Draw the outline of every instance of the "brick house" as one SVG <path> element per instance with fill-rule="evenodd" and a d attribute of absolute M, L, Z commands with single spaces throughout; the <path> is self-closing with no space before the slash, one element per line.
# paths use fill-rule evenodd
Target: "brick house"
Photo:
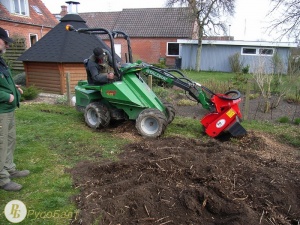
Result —
<path fill-rule="evenodd" d="M 179 50 L 180 46 L 177 42 L 177 39 L 189 39 L 196 38 L 196 26 L 195 21 L 191 20 L 189 16 L 189 8 L 137 8 L 135 9 L 123 9 L 122 11 L 114 12 L 103 12 L 81 13 L 78 14 L 85 20 L 88 27 L 101 27 L 110 30 L 115 30 L 122 31 L 128 34 L 130 38 L 134 61 L 139 59 L 148 63 L 155 64 L 162 60 L 169 66 L 174 66 L 176 58 L 179 56 Z M 118 38 L 115 41 L 115 52 L 124 60 L 124 55 L 127 49 L 126 42 L 124 39 Z M 62 8 L 62 12 L 65 12 L 65 8 Z"/>
<path fill-rule="evenodd" d="M 56 19 L 45 6 L 41 0 L 0 0 L 0 26 L 5 29 L 9 36 L 15 40 L 14 44 L 10 46 L 5 55 L 6 60 L 9 62 L 12 69 L 17 70 L 23 71 L 24 69 L 22 62 L 15 60 L 28 48 L 29 48 L 39 40 L 53 28 L 58 22 Z"/>
<path fill-rule="evenodd" d="M 52 29 L 58 22 L 54 15 L 49 11 L 41 0 L 21 0 L 17 1 L 9 0 L 0 0 L 0 15 L 1 27 L 7 31 L 10 37 L 24 38 L 26 41 L 26 47 L 29 48 L 30 47 Z"/>

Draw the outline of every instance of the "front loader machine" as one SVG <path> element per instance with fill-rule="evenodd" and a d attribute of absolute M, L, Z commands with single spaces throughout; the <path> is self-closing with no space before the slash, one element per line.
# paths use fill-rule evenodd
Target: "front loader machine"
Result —
<path fill-rule="evenodd" d="M 157 137 L 163 134 L 168 124 L 171 123 L 175 116 L 175 108 L 169 103 L 162 102 L 142 79 L 142 74 L 147 76 L 151 75 L 165 82 L 183 89 L 196 101 L 210 112 L 200 121 L 205 131 L 210 137 L 216 137 L 224 132 L 228 132 L 235 136 L 240 136 L 246 134 L 245 130 L 240 124 L 241 114 L 238 105 L 241 100 L 239 91 L 231 91 L 224 94 L 215 94 L 208 89 L 197 83 L 192 81 L 179 71 L 175 70 L 161 69 L 142 62 L 133 63 L 129 38 L 124 32 L 114 31 L 111 32 L 103 28 L 79 28 L 78 30 L 68 25 L 66 30 L 73 30 L 80 33 L 89 34 L 105 34 L 109 36 L 111 46 L 114 46 L 113 38 L 118 35 L 123 35 L 128 44 L 128 52 L 129 60 L 125 59 L 127 63 L 118 68 L 117 64 L 114 49 L 115 48 L 111 48 L 111 66 L 113 67 L 115 75 L 118 77 L 116 81 L 103 85 L 96 86 L 90 85 L 85 81 L 79 81 L 75 88 L 76 106 L 77 110 L 84 112 L 85 120 L 88 126 L 95 129 L 106 127 L 114 120 L 133 120 L 136 124 L 136 128 L 141 135 L 147 137 Z M 209 99 L 206 93 L 212 94 Z"/>
<path fill-rule="evenodd" d="M 141 80 L 134 74 L 130 73 L 123 77 L 122 81 L 118 81 L 108 84 L 100 86 L 89 86 L 86 81 L 80 81 L 75 88 L 76 102 L 77 110 L 84 112 L 85 120 L 88 126 L 96 129 L 105 127 L 109 125 L 112 120 L 136 120 L 136 128 L 141 135 L 147 137 L 159 137 L 165 130 L 169 120 L 173 120 L 175 113 L 172 108 L 168 108 L 162 103 L 148 86 L 146 83 Z"/>

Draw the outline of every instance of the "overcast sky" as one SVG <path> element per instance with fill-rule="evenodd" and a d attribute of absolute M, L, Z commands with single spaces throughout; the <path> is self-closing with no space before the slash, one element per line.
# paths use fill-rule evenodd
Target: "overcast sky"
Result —
<path fill-rule="evenodd" d="M 229 18 L 225 21 L 228 26 L 228 34 L 230 29 L 230 35 L 234 36 L 235 40 L 245 40 L 254 41 L 258 40 L 273 41 L 275 37 L 269 36 L 265 31 L 268 24 L 266 21 L 269 19 L 266 16 L 269 9 L 270 9 L 269 0 L 236 0 L 236 12 L 234 18 Z M 78 13 L 87 12 L 114 11 L 120 11 L 124 8 L 144 8 L 165 7 L 165 0 L 157 0 L 153 1 L 147 0 L 103 0 L 99 1 L 91 0 L 77 0 L 81 3 L 78 6 Z M 66 5 L 65 0 L 42 0 L 51 13 L 59 13 L 61 9 L 61 5 Z"/>

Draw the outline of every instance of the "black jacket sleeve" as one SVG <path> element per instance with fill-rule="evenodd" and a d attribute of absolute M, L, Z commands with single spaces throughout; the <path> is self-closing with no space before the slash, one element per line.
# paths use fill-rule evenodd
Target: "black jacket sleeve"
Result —
<path fill-rule="evenodd" d="M 90 59 L 87 65 L 87 69 L 88 77 L 89 75 L 93 83 L 94 84 L 103 84 L 108 83 L 107 74 L 108 73 L 102 72 L 103 70 L 100 65 L 91 60 Z"/>

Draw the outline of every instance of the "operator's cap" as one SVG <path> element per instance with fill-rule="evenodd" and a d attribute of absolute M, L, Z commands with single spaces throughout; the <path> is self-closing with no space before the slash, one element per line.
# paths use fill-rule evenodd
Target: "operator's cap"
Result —
<path fill-rule="evenodd" d="M 98 47 L 97 47 L 93 50 L 93 55 L 94 53 L 95 57 L 99 58 L 103 58 L 106 54 L 102 48 Z"/>
<path fill-rule="evenodd" d="M 0 27 L 0 39 L 1 39 L 8 43 L 13 43 L 13 40 L 12 39 L 8 37 L 7 33 L 4 29 Z"/>

